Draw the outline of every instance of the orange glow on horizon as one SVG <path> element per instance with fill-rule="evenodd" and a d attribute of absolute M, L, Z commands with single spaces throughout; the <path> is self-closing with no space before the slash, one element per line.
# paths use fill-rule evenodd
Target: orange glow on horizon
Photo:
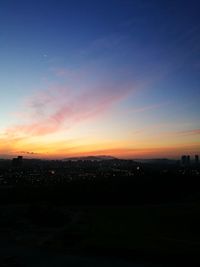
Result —
<path fill-rule="evenodd" d="M 166 145 L 154 146 L 156 145 L 147 146 L 143 145 L 138 145 L 134 147 L 129 144 L 120 145 L 116 143 L 103 145 L 102 144 L 96 145 L 97 144 L 79 145 L 71 144 L 70 147 L 68 143 L 65 147 L 64 142 L 52 144 L 48 144 L 41 146 L 41 144 L 36 145 L 32 144 L 24 144 L 16 142 L 15 145 L 11 144 L 9 151 L 7 146 L 0 143 L 1 149 L 1 155 L 6 154 L 11 157 L 21 154 L 25 157 L 30 158 L 58 159 L 61 159 L 69 157 L 92 156 L 103 155 L 107 155 L 116 157 L 121 158 L 157 158 L 161 157 L 178 158 L 183 154 L 187 153 L 191 155 L 197 154 L 200 150 L 200 143 L 192 143 L 188 145 L 176 145 L 170 146 Z"/>

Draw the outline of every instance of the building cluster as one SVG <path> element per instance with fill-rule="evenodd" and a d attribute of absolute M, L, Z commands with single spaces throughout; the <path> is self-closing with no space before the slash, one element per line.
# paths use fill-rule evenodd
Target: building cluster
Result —
<path fill-rule="evenodd" d="M 200 177 L 200 169 L 199 156 L 197 155 L 191 158 L 190 155 L 183 155 L 179 161 L 175 160 L 160 159 L 158 160 L 141 162 L 132 160 L 113 159 L 107 160 L 56 160 L 52 161 L 48 160 L 30 159 L 26 159 L 21 156 L 16 157 L 11 160 L 0 160 L 0 185 L 54 185 L 74 183 L 88 182 L 95 183 L 101 181 L 108 181 L 120 179 L 124 180 L 127 179 L 139 179 L 147 177 L 156 177 L 160 175 L 166 178 L 166 176 L 171 177 L 187 176 L 188 177 Z"/>
<path fill-rule="evenodd" d="M 181 158 L 181 162 L 182 166 L 186 167 L 190 166 L 191 162 L 191 160 L 190 155 L 183 155 Z M 199 165 L 199 156 L 197 155 L 195 155 L 193 163 L 195 163 L 195 165 Z"/>

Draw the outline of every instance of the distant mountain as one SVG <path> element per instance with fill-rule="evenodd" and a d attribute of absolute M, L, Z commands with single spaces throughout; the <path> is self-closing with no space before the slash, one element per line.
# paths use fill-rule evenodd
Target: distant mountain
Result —
<path fill-rule="evenodd" d="M 118 158 L 110 156 L 105 155 L 101 155 L 99 156 L 93 156 L 77 157 L 72 157 L 63 159 L 63 160 L 68 161 L 80 161 L 78 160 L 87 161 L 96 161 L 109 160 L 113 160 Z"/>

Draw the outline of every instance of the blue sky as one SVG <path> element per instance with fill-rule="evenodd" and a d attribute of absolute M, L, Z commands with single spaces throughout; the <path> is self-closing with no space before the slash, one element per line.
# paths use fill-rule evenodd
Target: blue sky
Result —
<path fill-rule="evenodd" d="M 200 34 L 199 1 L 138 1 L 134 0 L 82 1 L 23 1 L 5 0 L 0 2 L 0 72 L 1 104 L 0 149 L 0 155 L 13 155 L 22 150 L 32 151 L 44 157 L 49 154 L 53 157 L 81 154 L 101 153 L 100 147 L 104 144 L 102 152 L 130 157 L 139 156 L 162 156 L 166 150 L 166 156 L 178 156 L 187 146 L 188 152 L 199 153 L 199 134 L 200 124 L 199 120 L 200 80 Z M 76 135 L 79 141 L 73 140 L 74 150 L 59 150 L 60 143 L 73 139 Z M 141 138 L 131 137 L 130 132 L 143 131 Z M 159 137 L 159 142 L 153 138 L 153 130 Z M 135 155 L 135 151 L 141 149 L 141 153 Z M 181 143 L 179 134 L 183 132 Z M 87 133 L 87 129 L 93 129 Z"/>

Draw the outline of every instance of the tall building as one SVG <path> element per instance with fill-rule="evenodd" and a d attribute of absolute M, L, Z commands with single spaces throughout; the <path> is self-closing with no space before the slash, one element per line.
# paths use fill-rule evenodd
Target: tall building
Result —
<path fill-rule="evenodd" d="M 190 157 L 191 156 L 187 155 L 187 162 L 186 163 L 188 167 L 190 164 Z"/>
<path fill-rule="evenodd" d="M 181 162 L 182 166 L 186 167 L 190 165 L 190 156 L 188 155 L 183 155 L 181 158 Z"/>
<path fill-rule="evenodd" d="M 18 168 L 22 167 L 23 159 L 23 157 L 21 156 L 16 157 L 18 158 L 13 158 L 12 161 L 12 166 L 16 168 Z"/>
<path fill-rule="evenodd" d="M 181 157 L 181 163 L 184 167 L 186 165 L 187 157 L 188 156 L 184 155 Z"/>
<path fill-rule="evenodd" d="M 195 164 L 198 165 L 199 163 L 199 156 L 197 155 L 195 155 Z"/>

